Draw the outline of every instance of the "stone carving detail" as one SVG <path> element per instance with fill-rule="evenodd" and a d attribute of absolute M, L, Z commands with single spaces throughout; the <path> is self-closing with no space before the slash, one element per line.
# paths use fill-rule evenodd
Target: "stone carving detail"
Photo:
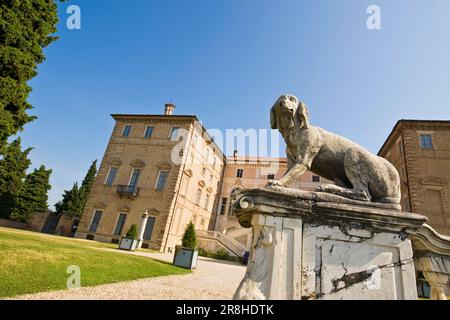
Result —
<path fill-rule="evenodd" d="M 122 212 L 130 212 L 131 208 L 131 207 L 125 204 L 125 205 L 120 206 L 119 211 Z"/>
<path fill-rule="evenodd" d="M 324 202 L 312 202 L 299 199 L 296 195 L 268 189 L 244 190 L 238 192 L 232 206 L 241 226 L 253 228 L 253 239 L 247 271 L 235 294 L 234 299 L 266 300 L 335 299 L 417 299 L 417 292 L 411 243 L 409 236 L 414 235 L 427 218 L 416 214 L 355 205 Z M 433 282 L 442 283 L 443 276 Z"/>
<path fill-rule="evenodd" d="M 270 282 L 270 277 L 272 265 L 270 262 L 270 251 L 274 249 L 272 247 L 274 242 L 272 232 L 268 227 L 254 226 L 253 230 L 254 238 L 252 246 L 253 250 L 248 266 L 247 271 L 236 292 L 233 299 L 238 300 L 265 300 L 269 298 Z"/>
<path fill-rule="evenodd" d="M 95 202 L 93 205 L 94 208 L 99 209 L 105 209 L 109 206 L 106 203 L 102 202 Z"/>
<path fill-rule="evenodd" d="M 191 169 L 187 169 L 186 168 L 185 173 L 188 177 L 192 177 L 193 173 Z"/>
<path fill-rule="evenodd" d="M 445 178 L 433 177 L 425 177 L 427 178 L 422 178 L 420 181 L 422 185 L 429 186 L 437 186 L 441 187 L 445 186 L 447 182 Z"/>
<path fill-rule="evenodd" d="M 118 166 L 122 165 L 122 159 L 121 161 L 118 157 L 114 156 L 108 161 L 109 165 L 114 166 Z"/>
<path fill-rule="evenodd" d="M 136 168 L 142 168 L 146 166 L 144 165 L 146 165 L 144 161 L 140 159 L 136 159 L 130 162 L 130 166 Z"/>
<path fill-rule="evenodd" d="M 170 170 L 172 168 L 172 164 L 170 162 L 166 161 L 161 161 L 156 164 L 156 167 L 160 170 Z"/>
<path fill-rule="evenodd" d="M 309 124 L 309 116 L 307 107 L 294 96 L 290 95 L 282 95 L 276 102 L 271 110 L 271 128 L 279 130 L 287 145 L 288 171 L 284 177 L 278 181 L 270 181 L 266 187 L 273 188 L 286 187 L 296 180 L 308 170 L 334 182 L 336 185 L 326 185 L 319 187 L 317 191 L 334 195 L 340 197 L 368 203 L 387 204 L 394 208 L 399 209 L 401 196 L 399 175 L 395 167 L 386 160 L 371 153 L 357 144 L 345 138 Z"/>

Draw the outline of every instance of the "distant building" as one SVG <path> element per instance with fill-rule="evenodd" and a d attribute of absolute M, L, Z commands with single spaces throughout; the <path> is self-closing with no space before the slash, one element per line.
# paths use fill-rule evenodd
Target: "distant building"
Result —
<path fill-rule="evenodd" d="M 246 247 L 250 249 L 251 241 L 251 229 L 242 228 L 233 214 L 231 208 L 231 194 L 234 190 L 244 188 L 263 188 L 269 180 L 278 180 L 282 178 L 287 170 L 287 158 L 258 157 L 228 156 L 226 162 L 225 169 L 219 203 L 218 209 L 215 213 L 215 225 L 210 227 L 236 240 Z M 308 171 L 298 180 L 297 184 L 289 187 L 300 188 L 306 190 L 314 190 L 321 184 L 330 182 Z"/>
<path fill-rule="evenodd" d="M 174 104 L 165 104 L 165 115 L 146 115 L 112 114 L 116 122 L 75 236 L 99 241 L 118 243 L 133 224 L 144 228 L 142 247 L 165 251 L 172 249 L 179 244 L 187 224 L 192 221 L 195 225 L 201 245 L 212 251 L 224 249 L 235 255 L 241 255 L 243 250 L 249 249 L 251 238 L 251 229 L 241 228 L 236 218 L 231 211 L 231 192 L 237 188 L 263 188 L 269 180 L 281 178 L 287 170 L 287 158 L 240 157 L 236 155 L 227 159 L 194 115 L 173 115 Z M 322 183 L 322 178 L 307 171 L 294 187 L 312 190 Z M 142 216 L 146 211 L 149 215 L 146 223 Z"/>
<path fill-rule="evenodd" d="M 402 196 L 401 203 L 403 210 L 415 212 L 426 215 L 429 219 L 428 223 L 439 232 L 446 235 L 450 235 L 450 121 L 420 120 L 399 120 L 395 126 L 377 155 L 389 160 L 397 169 L 400 175 Z"/>
<path fill-rule="evenodd" d="M 217 204 L 225 158 L 218 146 L 214 143 L 195 116 L 172 115 L 174 105 L 166 104 L 164 115 L 139 115 L 113 114 L 116 123 L 83 214 L 77 230 L 76 237 L 108 242 L 118 242 L 121 236 L 125 235 L 132 224 L 140 226 L 142 214 L 147 211 L 150 216 L 146 223 L 142 247 L 165 251 L 180 243 L 187 223 L 192 220 L 198 230 L 207 230 L 211 216 Z"/>

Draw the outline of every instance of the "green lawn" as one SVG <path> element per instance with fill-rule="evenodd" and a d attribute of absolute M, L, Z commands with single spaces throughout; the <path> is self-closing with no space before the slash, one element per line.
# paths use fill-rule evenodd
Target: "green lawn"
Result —
<path fill-rule="evenodd" d="M 69 265 L 77 265 L 81 271 L 81 286 L 93 286 L 101 284 L 168 275 L 189 273 L 190 271 L 144 257 L 124 254 L 119 252 L 112 252 L 100 249 L 105 248 L 117 248 L 117 245 L 108 244 L 91 241 L 67 238 L 5 228 L 0 228 L 0 297 L 10 297 L 22 294 L 65 289 L 67 288 L 66 282 L 70 275 L 66 272 Z"/>

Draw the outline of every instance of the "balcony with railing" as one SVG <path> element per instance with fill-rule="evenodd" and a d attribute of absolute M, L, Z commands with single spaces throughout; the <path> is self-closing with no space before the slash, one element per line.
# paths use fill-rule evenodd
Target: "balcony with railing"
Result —
<path fill-rule="evenodd" d="M 116 192 L 121 196 L 129 197 L 130 198 L 134 198 L 138 196 L 139 192 L 139 188 L 135 187 L 137 186 L 127 185 L 118 185 L 117 188 Z"/>

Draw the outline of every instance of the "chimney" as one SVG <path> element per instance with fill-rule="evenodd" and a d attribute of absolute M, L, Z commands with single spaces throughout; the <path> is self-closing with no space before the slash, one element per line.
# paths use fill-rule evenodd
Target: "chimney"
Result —
<path fill-rule="evenodd" d="M 176 106 L 175 105 L 171 103 L 169 103 L 165 104 L 164 116 L 165 115 L 172 115 L 174 110 Z"/>
<path fill-rule="evenodd" d="M 234 158 L 236 158 L 238 154 L 238 150 L 234 150 L 233 155 Z"/>

